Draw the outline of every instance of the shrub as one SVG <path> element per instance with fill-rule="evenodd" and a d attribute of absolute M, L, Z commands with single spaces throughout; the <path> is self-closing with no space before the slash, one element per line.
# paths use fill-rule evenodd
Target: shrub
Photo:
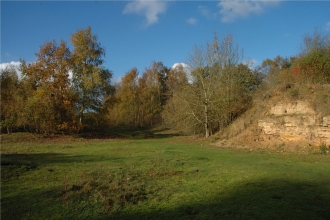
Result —
<path fill-rule="evenodd" d="M 292 77 L 293 77 L 295 81 L 299 82 L 320 83 L 324 84 L 325 83 L 330 83 L 330 52 L 327 48 L 322 50 L 314 50 L 307 54 L 301 57 L 296 60 L 292 69 L 291 70 Z"/>
<path fill-rule="evenodd" d="M 320 151 L 321 154 L 326 155 L 327 154 L 329 149 L 325 144 L 326 143 L 322 143 L 319 147 Z"/>
<path fill-rule="evenodd" d="M 299 90 L 297 89 L 292 89 L 294 90 L 290 90 L 290 92 L 289 92 L 292 99 L 298 99 L 300 95 Z"/>

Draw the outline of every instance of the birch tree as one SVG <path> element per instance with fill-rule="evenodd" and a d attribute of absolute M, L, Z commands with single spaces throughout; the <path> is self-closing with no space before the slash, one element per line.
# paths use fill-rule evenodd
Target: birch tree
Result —
<path fill-rule="evenodd" d="M 139 99 L 137 91 L 138 87 L 138 72 L 137 68 L 133 68 L 125 74 L 122 78 L 120 85 L 118 86 L 117 93 L 117 103 L 118 107 L 116 105 L 115 108 L 118 108 L 118 113 L 117 115 L 119 122 L 119 123 L 129 125 L 133 127 L 137 126 L 140 119 L 139 118 Z"/>
<path fill-rule="evenodd" d="M 103 58 L 105 55 L 105 50 L 98 41 L 98 37 L 92 33 L 91 27 L 86 27 L 88 28 L 79 30 L 71 36 L 71 42 L 74 47 L 71 58 L 72 72 L 73 70 L 72 85 L 77 98 L 77 107 L 80 124 L 83 124 L 83 116 L 86 111 L 98 111 L 102 105 L 104 100 L 104 90 L 110 86 L 110 80 L 112 77 L 111 71 L 105 69 L 102 65 L 104 61 Z"/>
<path fill-rule="evenodd" d="M 173 93 L 173 97 L 167 105 L 165 109 L 164 115 L 166 119 L 181 128 L 187 129 L 196 133 L 203 132 L 205 137 L 209 137 L 212 133 L 227 125 L 240 113 L 241 113 L 248 103 L 248 93 L 245 88 L 249 87 L 247 81 L 249 76 L 253 77 L 248 68 L 242 68 L 243 56 L 243 52 L 239 49 L 238 45 L 234 43 L 232 35 L 228 35 L 220 42 L 216 34 L 212 42 L 200 47 L 195 47 L 189 57 L 189 64 L 192 70 L 191 75 L 191 80 L 187 81 L 185 85 L 179 90 Z M 244 100 L 242 105 L 237 105 L 239 101 L 240 99 Z"/>

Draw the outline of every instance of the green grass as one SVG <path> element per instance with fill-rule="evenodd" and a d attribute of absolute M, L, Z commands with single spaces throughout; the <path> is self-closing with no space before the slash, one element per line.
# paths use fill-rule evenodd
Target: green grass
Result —
<path fill-rule="evenodd" d="M 330 155 L 313 154 L 275 153 L 263 151 L 249 151 L 234 149 L 217 148 L 199 140 L 194 140 L 190 137 L 182 137 L 166 134 L 153 135 L 153 138 L 140 132 L 128 134 L 127 139 L 105 139 L 99 140 L 68 137 L 51 139 L 45 139 L 25 134 L 2 135 L 1 158 L 1 219 L 330 219 Z"/>

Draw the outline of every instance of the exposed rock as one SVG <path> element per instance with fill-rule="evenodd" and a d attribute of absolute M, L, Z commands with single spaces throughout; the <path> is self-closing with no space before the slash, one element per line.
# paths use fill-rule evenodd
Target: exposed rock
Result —
<path fill-rule="evenodd" d="M 301 101 L 297 101 L 294 103 L 279 103 L 274 106 L 271 108 L 269 113 L 274 115 L 278 115 L 281 116 L 287 114 L 315 114 L 315 111 L 305 102 Z"/>
<path fill-rule="evenodd" d="M 330 127 L 330 116 L 326 116 L 328 117 L 323 117 L 323 121 L 322 119 L 323 122 L 323 126 L 326 127 Z"/>
<path fill-rule="evenodd" d="M 325 144 L 330 146 L 330 116 L 324 117 L 318 117 L 317 113 L 313 109 L 307 102 L 299 101 L 293 102 L 282 102 L 272 106 L 270 110 L 262 118 L 258 120 L 258 127 L 260 130 L 259 140 L 271 140 L 276 139 L 287 142 L 288 141 L 308 141 L 315 145 Z"/>

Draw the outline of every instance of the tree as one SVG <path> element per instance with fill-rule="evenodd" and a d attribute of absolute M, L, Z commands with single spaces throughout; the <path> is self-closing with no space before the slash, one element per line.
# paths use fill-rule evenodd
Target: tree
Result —
<path fill-rule="evenodd" d="M 120 123 L 133 126 L 134 127 L 138 125 L 139 119 L 139 103 L 137 91 L 138 83 L 138 72 L 137 68 L 133 68 L 122 77 L 121 83 L 118 87 L 116 96 L 118 101 L 117 102 L 118 107 L 114 107 L 119 111 L 117 111 L 119 122 Z"/>
<path fill-rule="evenodd" d="M 140 102 L 140 126 L 143 127 L 147 122 L 152 127 L 154 123 L 160 122 L 161 118 L 161 113 L 166 102 L 166 80 L 168 69 L 160 62 L 156 62 L 154 61 L 149 68 L 146 69 L 142 76 L 138 81 L 138 94 Z"/>
<path fill-rule="evenodd" d="M 165 80 L 166 88 L 166 100 L 170 100 L 173 97 L 174 93 L 179 92 L 183 87 L 185 85 L 188 83 L 188 78 L 187 74 L 184 70 L 182 65 L 179 65 L 174 68 L 169 70 L 167 74 L 166 81 Z"/>
<path fill-rule="evenodd" d="M 17 124 L 17 122 L 22 105 L 22 101 L 19 95 L 19 82 L 18 75 L 15 68 L 12 66 L 0 71 L 0 81 L 1 89 L 0 87 L 1 95 L 0 105 L 1 109 L 1 129 L 6 128 L 8 134 L 12 134 L 12 130 Z"/>
<path fill-rule="evenodd" d="M 151 127 L 161 122 L 161 114 L 167 98 L 166 91 L 166 81 L 168 69 L 160 62 L 153 61 L 150 67 L 147 67 L 140 78 L 137 68 L 133 68 L 122 78 L 120 83 L 116 87 L 115 103 L 110 112 L 112 116 L 117 118 L 117 121 L 113 124 L 123 124 L 135 127 Z"/>
<path fill-rule="evenodd" d="M 226 126 L 236 117 L 248 107 L 249 103 L 249 88 L 253 88 L 255 80 L 255 75 L 246 67 L 242 64 L 243 56 L 243 52 L 239 49 L 238 45 L 234 43 L 232 35 L 228 35 L 219 43 L 216 33 L 212 42 L 203 47 L 195 47 L 189 57 L 189 64 L 192 70 L 190 81 L 186 80 L 184 85 L 179 89 L 172 92 L 172 98 L 168 103 L 163 114 L 167 121 L 181 128 L 192 130 L 196 133 L 203 131 L 205 137 L 209 137 L 211 133 L 217 130 L 222 126 Z"/>
<path fill-rule="evenodd" d="M 299 82 L 320 83 L 330 83 L 330 35 L 322 32 L 317 29 L 312 33 L 308 33 L 304 36 L 303 43 L 300 54 L 295 61 L 292 68 L 291 73 L 295 81 Z"/>
<path fill-rule="evenodd" d="M 71 67 L 73 72 L 72 81 L 72 86 L 77 98 L 77 102 L 76 105 L 78 112 L 80 124 L 83 124 L 83 116 L 86 111 L 99 111 L 105 99 L 105 92 L 109 91 L 112 75 L 111 71 L 107 70 L 102 67 L 103 62 L 103 56 L 105 56 L 105 50 L 98 41 L 97 35 L 92 34 L 91 27 L 86 27 L 88 28 L 79 30 L 71 36 L 71 42 L 74 47 L 71 57 Z"/>
<path fill-rule="evenodd" d="M 179 65 L 174 68 L 170 69 L 167 75 L 166 84 L 166 99 L 167 101 L 162 112 L 162 117 L 166 126 L 172 127 L 180 130 L 187 131 L 188 133 L 196 131 L 194 126 L 188 123 L 190 122 L 194 122 L 194 120 L 185 120 L 190 117 L 187 113 L 185 108 L 179 108 L 182 104 L 181 97 L 184 93 L 183 91 L 188 83 L 188 78 L 187 74 L 183 69 L 183 65 Z M 186 123 L 182 123 L 183 120 Z"/>
<path fill-rule="evenodd" d="M 48 42 L 41 46 L 39 52 L 36 53 L 37 61 L 27 65 L 24 60 L 21 63 L 21 68 L 23 76 L 23 84 L 29 93 L 24 95 L 26 96 L 25 104 L 25 109 L 24 113 L 26 118 L 25 122 L 29 124 L 30 128 L 39 133 L 52 133 L 58 130 L 72 130 L 76 129 L 74 109 L 74 97 L 70 86 L 71 86 L 69 77 L 70 65 L 70 51 L 63 40 L 59 45 L 54 41 Z"/>
<path fill-rule="evenodd" d="M 316 28 L 313 33 L 307 33 L 304 35 L 303 42 L 302 41 L 300 56 L 303 56 L 312 52 L 316 50 L 323 51 L 330 50 L 330 36 L 328 33 L 324 32 L 323 32 L 319 29 Z"/>
<path fill-rule="evenodd" d="M 286 80 L 286 78 L 282 79 L 281 73 L 286 70 L 290 68 L 295 58 L 296 57 L 285 58 L 278 55 L 273 60 L 269 59 L 264 60 L 261 65 L 261 66 L 258 67 L 258 71 L 260 71 L 263 75 L 264 73 L 265 79 L 268 81 L 266 82 L 272 85 L 276 85 L 281 82 Z"/>

